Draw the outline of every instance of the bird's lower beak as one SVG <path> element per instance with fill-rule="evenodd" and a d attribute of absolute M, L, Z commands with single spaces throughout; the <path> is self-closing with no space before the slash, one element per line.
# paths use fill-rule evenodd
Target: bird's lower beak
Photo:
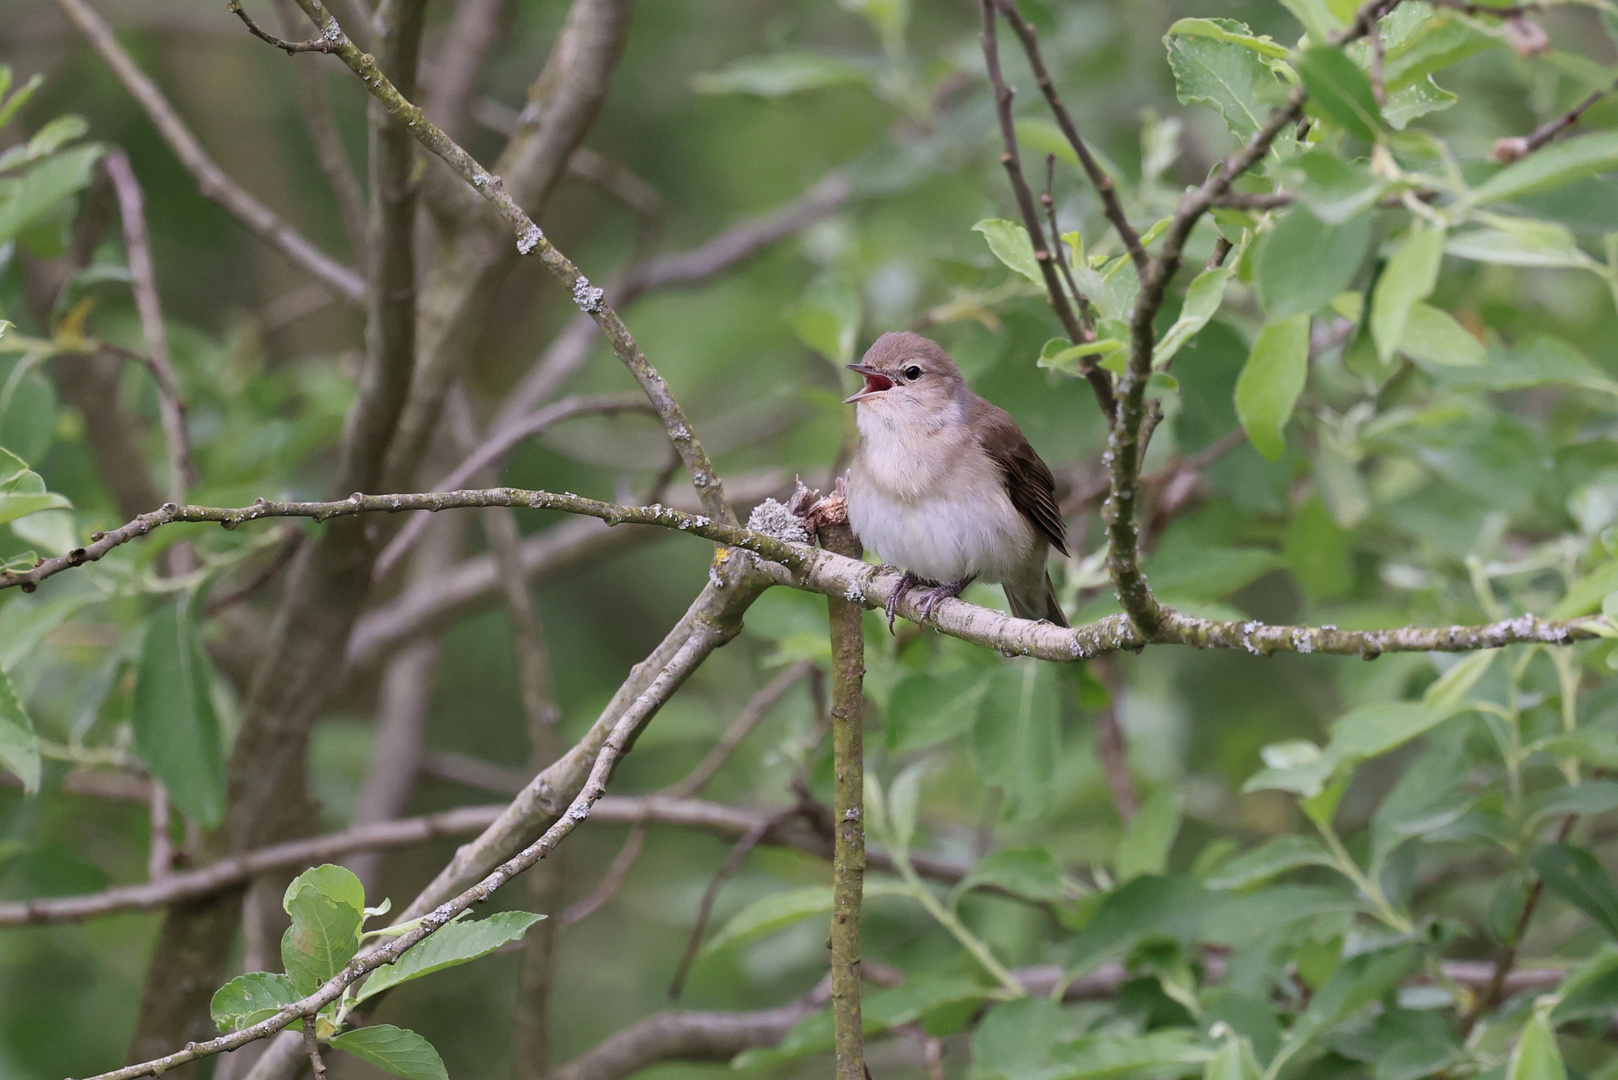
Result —
<path fill-rule="evenodd" d="M 894 384 L 892 379 L 863 364 L 848 364 L 847 368 L 864 376 L 865 385 L 859 392 L 845 399 L 844 403 L 856 403 L 870 398 L 892 388 Z"/>

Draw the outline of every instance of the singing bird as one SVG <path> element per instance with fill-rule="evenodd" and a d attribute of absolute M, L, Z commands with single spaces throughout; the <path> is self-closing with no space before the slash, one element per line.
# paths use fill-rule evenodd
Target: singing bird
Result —
<path fill-rule="evenodd" d="M 956 597 L 975 579 L 1002 584 L 1013 615 L 1067 626 L 1045 565 L 1050 546 L 1066 555 L 1065 526 L 1055 501 L 1053 476 L 1010 415 L 969 388 L 952 358 L 935 342 L 907 331 L 881 335 L 859 363 L 846 366 L 864 377 L 864 387 L 844 402 L 857 404 L 856 419 L 861 438 L 846 485 L 849 523 L 864 545 L 906 572 L 886 605 L 891 630 L 898 601 L 916 585 L 929 585 L 918 606 L 924 620 L 944 598 Z"/>

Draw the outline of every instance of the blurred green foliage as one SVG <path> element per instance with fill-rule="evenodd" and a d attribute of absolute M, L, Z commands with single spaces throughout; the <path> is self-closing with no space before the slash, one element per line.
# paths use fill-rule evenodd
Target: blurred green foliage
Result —
<path fill-rule="evenodd" d="M 917 1032 L 946 1039 L 946 1075 L 1016 1080 L 1201 1074 L 1214 1080 L 1612 1077 L 1618 897 L 1609 875 L 1618 809 L 1618 656 L 1610 642 L 1378 660 L 1153 649 L 1078 671 L 1017 662 L 913 628 L 895 637 L 868 620 L 870 833 L 902 871 L 870 878 L 866 952 L 907 976 L 865 1003 L 873 1040 L 874 1075 L 921 1074 Z M 1603 4 L 1557 6 L 1536 17 L 1550 41 L 1536 52 L 1498 18 L 1410 1 L 1383 21 L 1378 94 L 1371 47 L 1323 48 L 1354 9 L 1341 1 L 1052 3 L 1024 3 L 1075 118 L 1118 178 L 1132 221 L 1155 223 L 1299 81 L 1310 90 L 1309 128 L 1287 132 L 1238 192 L 1295 194 L 1281 209 L 1218 208 L 1189 245 L 1193 269 L 1228 240 L 1225 267 L 1187 274 L 1160 320 L 1163 411 L 1147 473 L 1211 449 L 1196 495 L 1150 524 L 1148 574 L 1164 601 L 1201 616 L 1372 628 L 1618 613 L 1618 368 L 1612 354 L 1618 274 L 1618 105 L 1598 102 L 1571 136 L 1503 166 L 1490 151 L 1613 83 L 1613 17 Z M 692 417 L 727 480 L 760 470 L 826 481 L 848 438 L 838 368 L 881 330 L 918 325 L 947 345 L 979 391 L 1012 412 L 1070 490 L 1093 477 L 1105 427 L 1045 304 L 1005 184 L 971 6 L 871 2 L 716 5 L 643 4 L 591 147 L 656 185 L 666 203 L 660 247 L 677 251 L 788 200 L 836 167 L 856 192 L 844 210 L 696 290 L 646 297 L 625 317 Z M 196 503 L 324 494 L 362 343 L 353 314 L 296 303 L 303 281 L 202 198 L 117 84 L 42 0 L 0 0 L 1 52 L 19 79 L 0 117 L 0 407 L 2 557 L 26 564 L 121 522 L 78 411 L 60 402 L 51 367 L 98 342 L 142 349 L 121 242 L 104 239 L 82 271 L 49 296 L 28 290 L 32 270 L 67 251 L 103 145 L 125 147 L 146 190 L 160 284 L 202 479 Z M 278 586 L 257 593 L 229 626 L 203 615 L 209 595 L 242 583 L 284 542 L 268 528 L 171 531 L 0 602 L 0 763 L 21 782 L 0 790 L 0 890 L 6 899 L 79 893 L 144 876 L 146 806 L 84 794 L 85 778 L 139 770 L 165 779 L 186 827 L 215 819 L 237 697 Z M 125 10 L 124 41 L 229 170 L 330 251 L 350 255 L 298 117 L 291 59 L 249 38 L 223 9 L 157 3 Z M 0 931 L 0 1075 L 78 1076 L 121 1060 L 157 920 L 127 914 L 89 924 Z M 558 938 L 555 1061 L 658 1009 L 722 842 L 659 828 L 612 903 Z M 566 737 L 578 734 L 702 584 L 706 548 L 669 536 L 539 582 Z M 724 892 L 682 1004 L 740 1010 L 787 1001 L 824 974 L 825 864 L 803 853 L 760 848 Z M 661 713 L 616 774 L 614 792 L 647 792 L 683 776 L 753 692 L 790 661 L 827 662 L 824 601 L 776 589 Z M 434 748 L 509 764 L 528 755 L 506 624 L 490 598 L 443 630 L 428 738 Z M 1119 359 L 1136 278 L 1009 41 L 1002 42 L 1030 176 L 1056 155 L 1055 205 L 1075 270 Z M 460 967 L 388 995 L 377 1018 L 428 1037 L 455 1078 L 507 1076 L 515 957 Z M 507 483 L 600 495 L 649 483 L 668 451 L 642 416 L 574 420 L 516 454 Z M 773 810 L 798 775 L 824 800 L 830 767 L 811 695 L 795 689 L 715 779 L 710 797 Z M 525 267 L 504 290 L 465 381 L 479 407 L 499 400 L 573 311 L 551 282 Z M 327 827 L 344 826 L 372 752 L 376 673 L 359 671 L 309 748 Z M 559 248 L 600 281 L 636 251 L 636 219 L 596 188 L 570 181 L 542 223 Z M 494 102 L 520 102 L 565 6 L 516 3 L 482 84 Z M 1074 508 L 1075 559 L 1054 569 L 1071 617 L 1112 613 L 1094 503 Z M 822 1074 L 830 1023 L 822 1014 L 734 1065 L 749 1075 Z M 1072 1005 L 1020 994 L 1018 969 L 1055 963 L 1072 980 L 1119 961 L 1128 973 L 1114 994 Z M 1122 722 L 1141 808 L 1123 821 L 1097 759 L 1093 720 L 1106 709 Z M 569 901 L 595 887 L 624 830 L 589 824 L 561 854 Z M 1441 962 L 1497 959 L 1508 949 L 1547 981 L 1493 1000 Z M 154 384 L 131 366 L 120 391 L 154 476 L 164 465 Z M 407 900 L 451 854 L 448 842 L 390 855 L 381 891 Z M 364 147 L 364 94 L 326 64 L 350 150 Z M 624 372 L 601 346 L 568 389 L 623 392 Z M 490 797 L 424 776 L 411 807 L 425 812 Z M 948 892 L 907 869 L 910 850 L 973 868 Z M 158 573 L 163 550 L 190 539 L 199 568 L 175 578 Z M 467 146 L 487 162 L 501 139 L 478 128 Z M 665 1065 L 659 1076 L 716 1074 L 730 1067 Z M 373 1075 L 338 1057 L 335 1076 Z"/>

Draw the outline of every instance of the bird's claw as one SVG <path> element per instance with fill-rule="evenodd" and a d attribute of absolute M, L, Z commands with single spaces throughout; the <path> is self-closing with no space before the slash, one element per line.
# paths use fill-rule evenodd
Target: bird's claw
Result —
<path fill-rule="evenodd" d="M 938 585 L 928 589 L 918 604 L 918 613 L 920 620 L 925 621 L 931 619 L 934 609 L 945 599 L 959 597 L 968 585 L 975 579 L 976 575 L 969 575 L 959 580 L 948 584 Z"/>
<path fill-rule="evenodd" d="M 898 606 L 903 598 L 914 588 L 923 581 L 909 571 L 905 571 L 889 596 L 884 606 L 888 621 L 890 634 L 897 634 L 894 625 Z"/>

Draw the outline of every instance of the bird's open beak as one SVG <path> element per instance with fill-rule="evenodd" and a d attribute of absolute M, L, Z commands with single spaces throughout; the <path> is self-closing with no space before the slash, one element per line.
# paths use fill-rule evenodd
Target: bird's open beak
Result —
<path fill-rule="evenodd" d="M 865 384 L 862 390 L 844 400 L 844 403 L 858 403 L 890 389 L 894 386 L 894 381 L 889 377 L 863 364 L 848 364 L 847 368 L 864 376 Z"/>

